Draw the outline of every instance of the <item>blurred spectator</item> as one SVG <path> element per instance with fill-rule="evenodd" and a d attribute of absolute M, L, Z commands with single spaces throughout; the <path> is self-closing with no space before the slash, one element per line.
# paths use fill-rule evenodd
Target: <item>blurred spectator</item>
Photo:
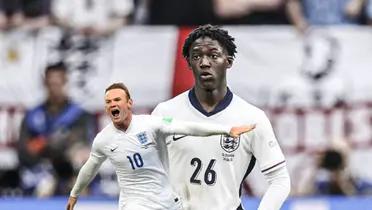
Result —
<path fill-rule="evenodd" d="M 24 28 L 33 30 L 41 28 L 48 25 L 49 23 L 50 8 L 51 0 L 14 0 L 10 1 L 4 0 L 0 0 L 0 29 L 11 29 L 22 26 Z"/>
<path fill-rule="evenodd" d="M 7 30 L 20 26 L 23 22 L 24 18 L 23 16 L 22 9 L 21 0 L 0 0 L 0 30 Z"/>
<path fill-rule="evenodd" d="M 351 175 L 348 165 L 349 148 L 347 144 L 343 141 L 335 141 L 331 147 L 319 153 L 315 160 L 316 164 L 314 164 L 315 168 L 308 168 L 305 173 L 300 176 L 300 183 L 301 188 L 296 190 L 297 195 L 352 195 L 356 193 L 356 185 L 354 180 Z"/>
<path fill-rule="evenodd" d="M 50 18 L 51 0 L 22 0 L 22 6 L 25 19 L 25 22 L 24 27 L 25 27 L 32 30 L 37 30 L 46 26 L 50 24 Z"/>
<path fill-rule="evenodd" d="M 346 5 L 345 10 L 345 14 L 349 17 L 360 17 L 363 13 L 363 8 L 366 2 L 366 0 L 350 0 Z"/>
<path fill-rule="evenodd" d="M 149 16 L 148 18 L 149 24 L 158 25 L 168 25 L 166 24 L 175 25 L 183 25 L 185 26 L 200 25 L 209 23 L 214 24 L 218 24 L 214 11 L 214 0 L 149 0 Z"/>
<path fill-rule="evenodd" d="M 149 11 L 148 12 L 149 6 L 149 1 L 152 1 L 150 0 L 133 0 L 134 2 L 134 6 L 132 18 L 132 23 L 135 24 L 144 24 L 148 23 L 148 19 Z"/>
<path fill-rule="evenodd" d="M 366 11 L 367 21 L 369 25 L 372 25 L 372 0 L 367 0 L 366 7 Z"/>
<path fill-rule="evenodd" d="M 285 4 L 286 0 L 215 0 L 214 7 L 215 12 L 220 20 L 222 24 L 249 24 L 253 25 L 264 24 L 288 24 L 287 17 L 285 11 Z"/>
<path fill-rule="evenodd" d="M 64 27 L 73 31 L 73 32 L 87 36 L 105 36 L 111 34 L 124 25 L 128 24 L 128 19 L 132 12 L 133 12 L 134 4 L 133 0 L 104 0 L 106 1 L 98 0 L 54 0 L 53 7 L 53 13 L 56 19 L 57 23 Z"/>
<path fill-rule="evenodd" d="M 273 23 L 281 24 L 286 23 L 286 17 L 281 9 L 285 0 L 149 0 L 149 23 L 157 25 L 162 24 L 185 25 L 199 25 L 211 23 L 212 24 L 275 24 Z"/>
<path fill-rule="evenodd" d="M 341 151 L 331 149 L 325 151 L 321 154 L 318 166 L 319 171 L 315 181 L 315 194 L 338 195 L 351 195 L 355 193 L 355 188 L 352 177 L 351 177 L 350 173 L 345 170 L 346 166 L 346 160 L 344 156 Z"/>
<path fill-rule="evenodd" d="M 302 33 L 303 33 L 307 30 L 309 26 L 318 25 L 329 25 L 352 24 L 358 24 L 360 20 L 362 11 L 363 0 L 288 0 L 287 7 L 288 14 L 290 19 L 297 29 Z"/>
<path fill-rule="evenodd" d="M 46 196 L 51 195 L 66 194 L 71 187 L 70 185 L 74 176 L 74 172 L 78 170 L 89 155 L 90 144 L 96 131 L 93 116 L 89 114 L 68 99 L 66 91 L 67 75 L 66 68 L 63 63 L 46 67 L 44 84 L 47 92 L 47 98 L 43 103 L 27 112 L 22 122 L 20 133 L 19 146 L 19 157 L 21 168 L 21 173 L 22 187 L 26 195 Z"/>

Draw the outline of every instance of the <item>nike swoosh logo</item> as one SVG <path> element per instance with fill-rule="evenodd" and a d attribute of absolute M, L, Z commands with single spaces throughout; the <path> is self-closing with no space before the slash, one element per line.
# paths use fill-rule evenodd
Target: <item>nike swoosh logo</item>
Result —
<path fill-rule="evenodd" d="M 176 141 L 183 138 L 187 136 L 188 135 L 178 135 L 180 136 L 173 135 L 173 141 Z"/>
<path fill-rule="evenodd" d="M 110 148 L 111 152 L 113 152 L 119 147 L 116 147 L 111 149 Z"/>

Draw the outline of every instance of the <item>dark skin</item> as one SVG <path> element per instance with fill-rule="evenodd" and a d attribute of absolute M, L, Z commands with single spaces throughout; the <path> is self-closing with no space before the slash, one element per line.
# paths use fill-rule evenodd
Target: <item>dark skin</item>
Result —
<path fill-rule="evenodd" d="M 209 112 L 213 111 L 220 101 L 223 99 L 227 92 L 226 73 L 227 69 L 231 68 L 233 61 L 233 57 L 228 55 L 227 51 L 220 44 L 217 40 L 214 40 L 209 37 L 200 37 L 191 45 L 189 54 L 189 58 L 187 58 L 188 66 L 192 69 L 195 81 L 195 85 L 194 85 L 196 97 L 204 109 L 205 111 Z"/>

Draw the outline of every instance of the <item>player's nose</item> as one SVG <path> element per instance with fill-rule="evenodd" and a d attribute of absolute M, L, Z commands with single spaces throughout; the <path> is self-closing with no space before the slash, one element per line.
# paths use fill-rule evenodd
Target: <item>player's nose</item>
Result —
<path fill-rule="evenodd" d="M 200 60 L 200 66 L 201 68 L 210 67 L 210 62 L 207 56 L 202 56 Z"/>

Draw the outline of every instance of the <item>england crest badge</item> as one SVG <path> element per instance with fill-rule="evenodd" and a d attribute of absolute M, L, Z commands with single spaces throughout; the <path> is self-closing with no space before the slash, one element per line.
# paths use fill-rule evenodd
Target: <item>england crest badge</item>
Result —
<path fill-rule="evenodd" d="M 148 138 L 146 132 L 142 132 L 140 133 L 139 133 L 136 135 L 139 142 L 143 145 L 147 143 L 148 143 Z"/>
<path fill-rule="evenodd" d="M 221 144 L 222 149 L 228 153 L 234 152 L 239 147 L 240 143 L 240 136 L 236 138 L 231 137 L 226 135 L 221 135 L 220 142 L 220 146 Z"/>

